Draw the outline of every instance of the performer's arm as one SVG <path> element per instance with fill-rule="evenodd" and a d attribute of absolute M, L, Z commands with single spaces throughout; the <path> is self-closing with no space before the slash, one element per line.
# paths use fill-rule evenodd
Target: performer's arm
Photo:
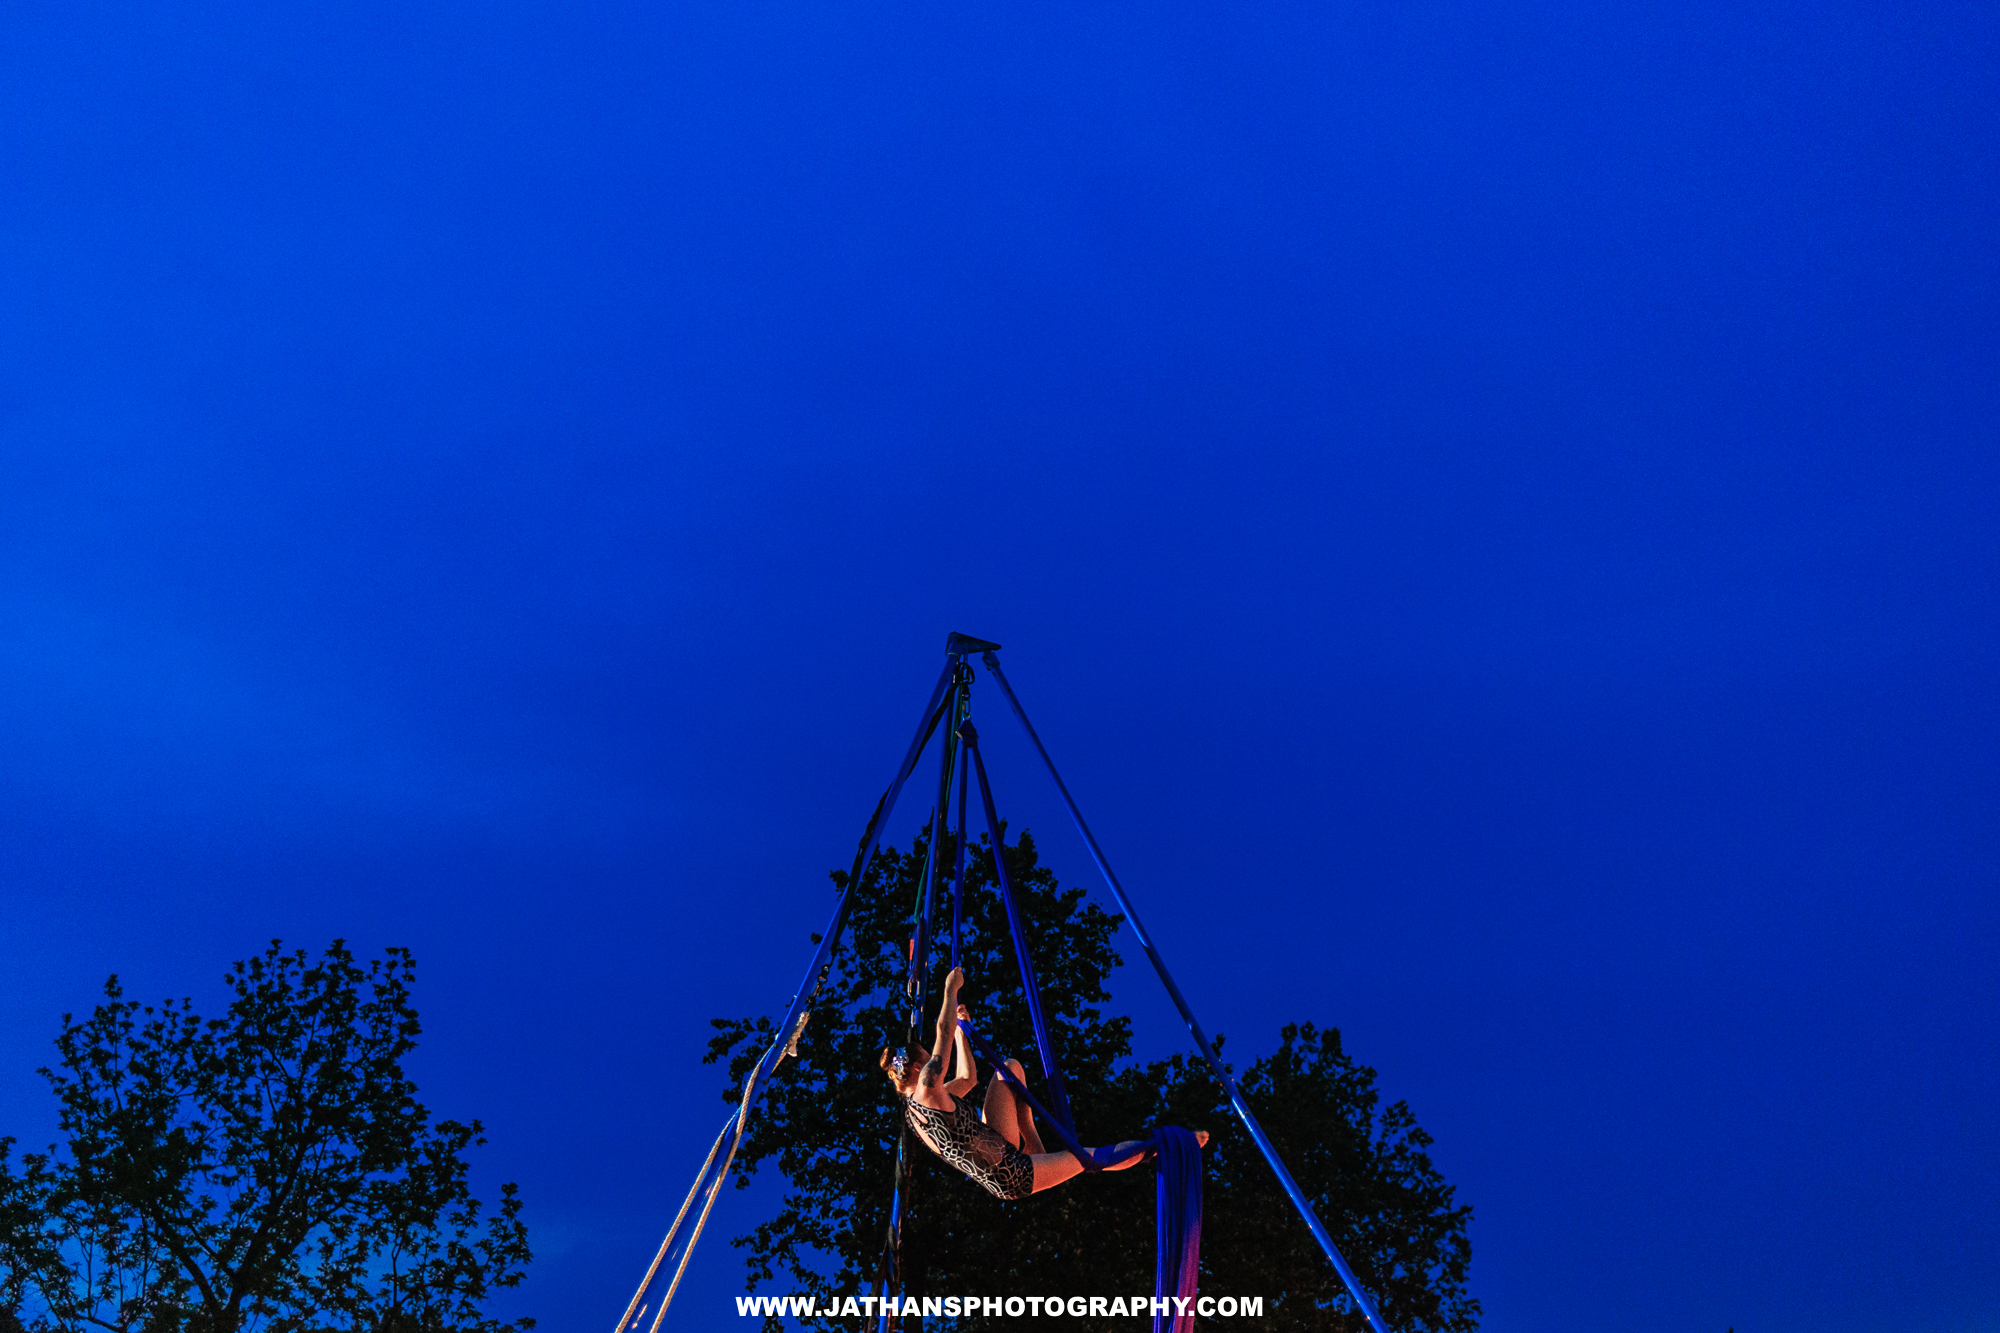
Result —
<path fill-rule="evenodd" d="M 954 968 L 946 980 L 932 1047 L 932 1062 L 936 1065 L 941 1080 L 944 1065 L 956 1032 L 956 1012 L 958 995 L 964 983 L 964 975 L 961 968 Z"/>

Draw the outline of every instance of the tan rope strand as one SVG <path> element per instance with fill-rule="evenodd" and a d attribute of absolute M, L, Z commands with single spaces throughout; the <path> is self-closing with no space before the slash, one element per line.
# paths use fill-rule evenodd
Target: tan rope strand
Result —
<path fill-rule="evenodd" d="M 656 1333 L 691 1259 L 713 1206 L 727 1177 L 747 1126 L 747 1119 L 752 1104 L 756 1073 L 754 1066 L 745 1083 L 729 1151 L 711 1186 L 674 1276 L 649 1332 Z M 778 1057 L 771 1067 L 771 1075 L 775 1074 L 787 1053 L 782 1047 L 774 1046 L 778 1051 Z M 725 1126 L 724 1136 L 730 1132 Z"/>
<path fill-rule="evenodd" d="M 663 1240 L 660 1248 L 616 1327 L 615 1333 L 624 1333 L 627 1323 L 632 1319 L 641 1299 L 669 1250 L 675 1234 L 699 1189 L 702 1180 L 720 1148 L 724 1138 L 730 1134 L 731 1125 L 726 1122 L 711 1148 L 687 1196 Z"/>

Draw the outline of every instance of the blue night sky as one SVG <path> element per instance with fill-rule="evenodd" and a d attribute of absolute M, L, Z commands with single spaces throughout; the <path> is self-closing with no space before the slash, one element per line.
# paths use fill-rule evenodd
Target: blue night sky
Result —
<path fill-rule="evenodd" d="M 1328 4 L 434 3 L 26 3 L 0 18 L 0 688 L 0 1133 L 49 1134 L 48 1040 L 114 970 L 139 994 L 219 1005 L 221 970 L 270 940 L 414 948 L 427 1031 L 416 1069 L 433 1109 L 487 1121 L 479 1181 L 521 1180 L 541 1257 L 517 1301 L 552 1333 L 599 1333 L 614 1323 L 721 1118 L 720 1073 L 698 1063 L 711 1017 L 777 1010 L 956 629 L 991 638 L 1199 1013 L 1246 1060 L 1292 1019 L 1331 1024 L 1436 1137 L 1434 1160 L 1476 1210 L 1472 1283 L 1493 1333 L 2000 1330 L 1995 962 L 2000 962 L 2000 597 L 2000 13 L 1979 3 L 1374 0 Z M 1079 882 L 1088 864 L 985 679 L 974 698 L 1003 807 Z M 742 1258 L 722 1243 L 774 1203 L 774 1174 L 719 1211 L 679 1326 L 734 1327 Z M 1182 1040 L 1150 974 L 1128 966 L 1113 987 L 1151 1057 Z"/>

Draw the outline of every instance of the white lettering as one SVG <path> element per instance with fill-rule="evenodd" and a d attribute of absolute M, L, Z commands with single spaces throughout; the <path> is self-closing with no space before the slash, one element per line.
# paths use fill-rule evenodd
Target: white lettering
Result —
<path fill-rule="evenodd" d="M 997 1297 L 961 1296 L 828 1296 L 823 1306 L 815 1296 L 736 1296 L 738 1317 L 845 1318 L 959 1318 L 1095 1316 L 1183 1320 L 1190 1316 L 1264 1318 L 1267 1298 L 1260 1296 L 1137 1296 L 1092 1297 L 1048 1295 Z M 620 1333 L 635 1333 L 640 1320 L 635 1317 L 633 1330 L 621 1328 Z"/>

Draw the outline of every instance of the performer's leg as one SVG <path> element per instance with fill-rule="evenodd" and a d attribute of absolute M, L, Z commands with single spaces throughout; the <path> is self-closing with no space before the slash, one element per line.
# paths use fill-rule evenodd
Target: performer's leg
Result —
<path fill-rule="evenodd" d="M 996 1071 L 990 1077 L 981 1113 L 983 1122 L 1015 1147 L 1028 1151 L 1024 1146 L 1021 1125 L 1021 1114 L 1026 1108 L 1015 1089 Z M 1010 1066 L 1018 1067 L 1018 1062 L 1010 1062 Z"/>
<path fill-rule="evenodd" d="M 1083 1165 L 1071 1152 L 1031 1154 L 1034 1171 L 1034 1191 L 1038 1192 L 1062 1183 L 1083 1171 Z M 1149 1159 L 1151 1154 L 1137 1151 L 1146 1141 L 1123 1141 L 1111 1150 L 1113 1157 L 1130 1151 L 1130 1155 L 1105 1167 L 1106 1172 L 1127 1169 Z M 1194 1131 L 1199 1145 L 1205 1146 L 1210 1137 L 1207 1131 Z M 1093 1155 L 1104 1150 L 1093 1150 Z"/>
<path fill-rule="evenodd" d="M 1045 1148 L 1037 1130 L 1032 1109 L 1011 1084 L 996 1070 L 990 1078 L 982 1115 L 985 1122 L 1010 1143 L 1031 1155 L 1044 1154 Z M 1008 1060 L 1006 1067 L 1025 1084 L 1025 1075 L 1019 1060 Z"/>
<path fill-rule="evenodd" d="M 1015 1098 L 1015 1112 L 1020 1127 L 1021 1139 L 1018 1146 L 1031 1155 L 1043 1153 L 1046 1149 L 1038 1131 L 1032 1106 L 1017 1094 Z M 1025 1085 L 1025 1073 L 1019 1060 L 1008 1060 L 1008 1069 Z"/>
<path fill-rule="evenodd" d="M 1034 1168 L 1034 1191 L 1038 1192 L 1059 1185 L 1083 1171 L 1084 1167 L 1073 1153 L 1063 1152 L 1035 1154 L 1030 1157 Z M 1105 1167 L 1106 1172 L 1123 1170 L 1147 1160 L 1148 1154 L 1138 1151 L 1146 1141 L 1129 1141 L 1116 1145 L 1111 1151 L 1114 1155 L 1130 1151 L 1130 1156 Z M 1105 1150 L 1092 1149 L 1094 1155 Z"/>

